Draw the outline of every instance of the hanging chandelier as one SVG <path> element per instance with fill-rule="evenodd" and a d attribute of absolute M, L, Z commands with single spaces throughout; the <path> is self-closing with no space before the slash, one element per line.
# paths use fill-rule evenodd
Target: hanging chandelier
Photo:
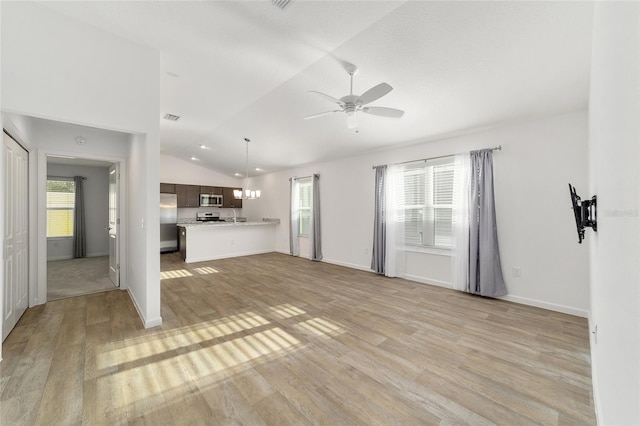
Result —
<path fill-rule="evenodd" d="M 248 200 L 255 199 L 259 199 L 261 195 L 261 190 L 252 190 L 247 188 L 244 190 L 233 190 L 235 200 L 236 199 L 244 199 Z M 246 145 L 246 165 L 245 186 L 249 185 L 248 184 L 249 172 L 249 146 L 250 138 L 244 138 Z"/>

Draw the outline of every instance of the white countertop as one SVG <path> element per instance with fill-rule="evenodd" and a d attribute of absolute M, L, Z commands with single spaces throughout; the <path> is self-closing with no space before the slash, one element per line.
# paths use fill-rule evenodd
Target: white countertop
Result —
<path fill-rule="evenodd" d="M 280 223 L 280 219 L 270 219 L 272 220 L 255 221 L 237 222 L 215 221 L 211 221 L 192 223 L 178 223 L 177 226 L 188 228 L 213 227 L 225 227 L 248 226 L 255 226 L 274 225 Z"/>

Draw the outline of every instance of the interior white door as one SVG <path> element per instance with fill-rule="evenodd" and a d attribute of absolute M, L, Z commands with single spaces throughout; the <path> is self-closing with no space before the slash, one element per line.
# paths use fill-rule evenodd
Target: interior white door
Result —
<path fill-rule="evenodd" d="M 118 201 L 119 185 L 119 168 L 118 164 L 113 164 L 109 170 L 109 223 L 107 228 L 109 241 L 109 277 L 116 287 L 119 287 L 119 282 L 120 278 L 119 271 L 119 211 Z"/>
<path fill-rule="evenodd" d="M 3 256 L 4 262 L 3 293 L 3 320 L 2 341 L 6 338 L 14 327 L 28 306 L 28 153 L 14 140 L 7 134 L 3 132 L 4 168 L 4 183 L 3 194 L 4 216 Z"/>

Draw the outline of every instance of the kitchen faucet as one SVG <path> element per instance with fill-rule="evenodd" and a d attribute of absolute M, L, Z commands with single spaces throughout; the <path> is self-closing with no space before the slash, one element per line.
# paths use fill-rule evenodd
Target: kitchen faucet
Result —
<path fill-rule="evenodd" d="M 233 222 L 236 223 L 237 221 L 237 214 L 235 210 L 236 209 L 231 209 L 232 213 L 233 211 L 234 218 Z"/>

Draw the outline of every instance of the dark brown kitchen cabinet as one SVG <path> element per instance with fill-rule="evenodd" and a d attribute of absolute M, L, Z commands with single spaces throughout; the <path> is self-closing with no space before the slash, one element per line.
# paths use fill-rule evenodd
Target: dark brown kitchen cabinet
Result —
<path fill-rule="evenodd" d="M 223 189 L 222 187 L 212 186 L 200 186 L 200 193 L 203 194 L 219 195 L 223 195 Z"/>
<path fill-rule="evenodd" d="M 176 192 L 176 184 L 164 183 L 160 183 L 160 193 L 168 193 L 175 194 Z"/>
<path fill-rule="evenodd" d="M 177 204 L 177 208 L 194 207 L 199 207 L 200 201 L 200 186 L 196 185 L 184 185 L 176 184 Z"/>
<path fill-rule="evenodd" d="M 242 191 L 242 188 L 235 188 L 223 187 L 223 208 L 242 208 L 242 199 L 235 199 L 234 194 L 234 190 L 238 190 Z"/>

